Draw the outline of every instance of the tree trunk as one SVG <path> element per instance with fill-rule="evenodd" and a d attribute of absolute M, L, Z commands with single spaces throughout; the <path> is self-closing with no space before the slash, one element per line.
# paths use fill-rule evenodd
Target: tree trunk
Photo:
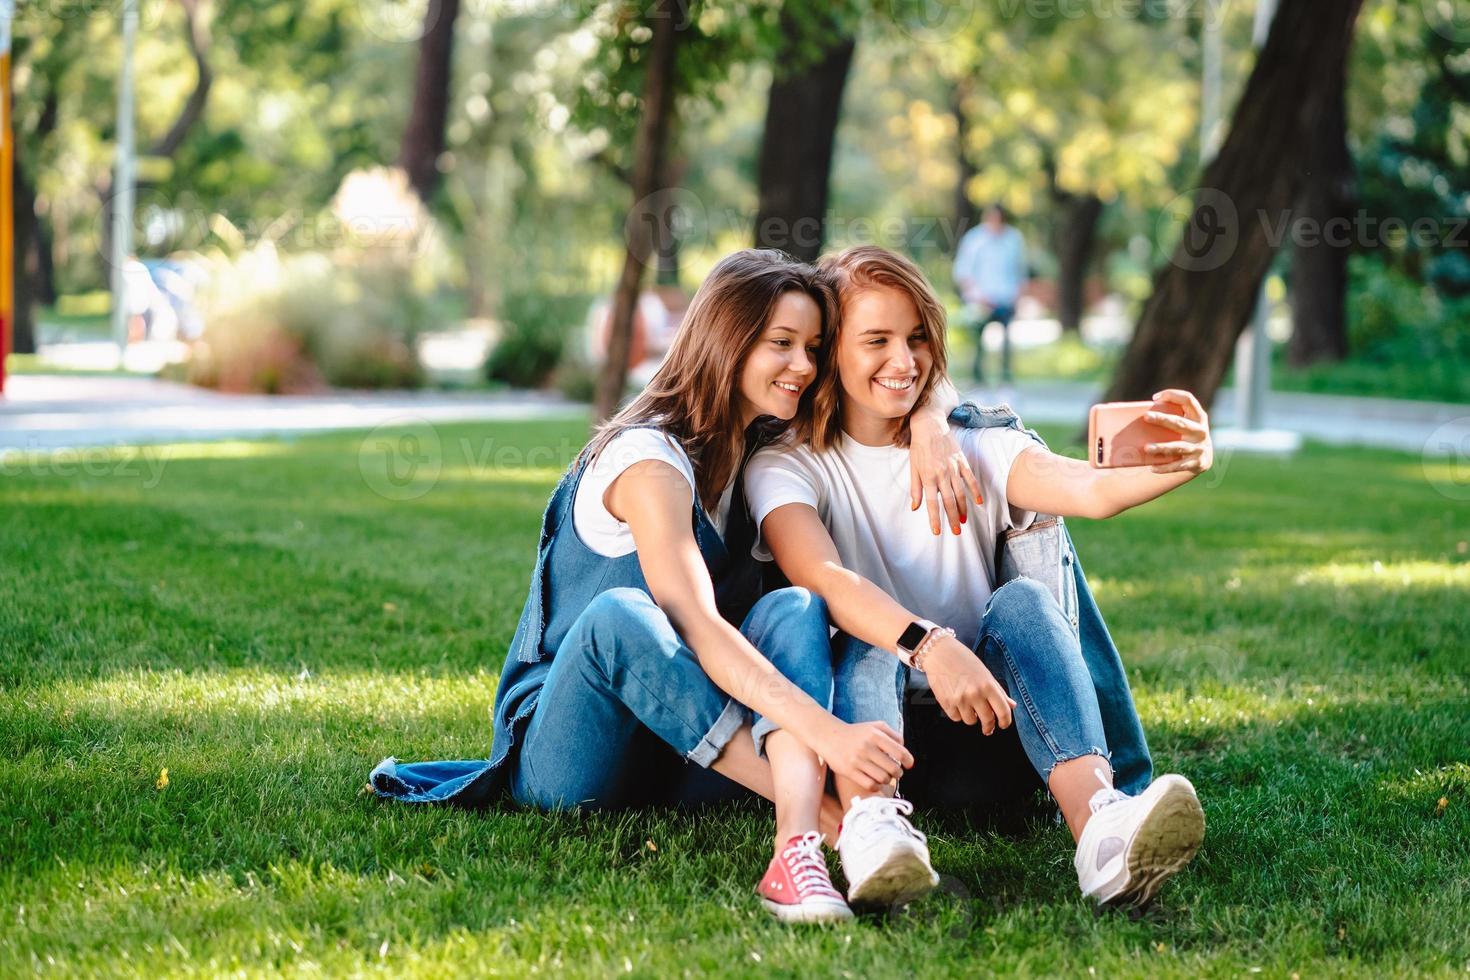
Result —
<path fill-rule="evenodd" d="M 14 268 L 12 349 L 15 353 L 28 354 L 35 353 L 37 344 L 35 310 L 40 290 L 40 266 L 38 224 L 35 212 L 35 191 L 27 179 L 17 153 L 12 167 L 13 243 Z"/>
<path fill-rule="evenodd" d="M 950 252 L 954 252 L 965 232 L 976 225 L 980 219 L 979 210 L 968 194 L 967 186 L 979 172 L 968 152 L 970 128 L 964 102 L 971 86 L 967 78 L 952 84 L 950 91 L 950 109 L 956 124 L 956 152 L 957 178 L 954 201 L 954 226 Z"/>
<path fill-rule="evenodd" d="M 18 353 L 34 353 L 38 340 L 36 333 L 35 308 L 38 302 L 55 302 L 55 291 L 49 241 L 36 212 L 36 190 L 26 175 L 27 151 L 36 154 L 56 129 L 59 112 L 59 97 L 54 79 L 48 79 L 46 93 L 34 128 L 22 139 L 17 139 L 12 164 L 14 322 L 12 336 L 13 350 Z"/>
<path fill-rule="evenodd" d="M 754 235 L 756 247 L 776 247 L 803 261 L 814 261 L 823 249 L 830 174 L 842 97 L 856 42 L 851 36 L 808 29 L 808 34 L 830 38 L 820 57 L 795 71 L 782 67 L 797 55 L 804 29 L 788 11 L 782 11 L 782 34 L 789 39 L 785 51 L 777 57 L 774 77 L 770 89 L 758 170 L 758 208 Z"/>
<path fill-rule="evenodd" d="M 618 408 L 626 383 L 634 316 L 645 269 L 653 250 L 653 235 L 657 212 L 653 210 L 655 185 L 663 169 L 663 158 L 674 109 L 676 33 L 674 0 L 655 0 L 649 14 L 652 30 L 642 100 L 642 110 L 634 140 L 634 157 L 631 182 L 633 203 L 625 223 L 626 250 L 624 264 L 613 299 L 606 356 L 598 380 L 595 403 L 596 419 L 600 422 L 610 417 Z"/>
<path fill-rule="evenodd" d="M 1320 115 L 1329 110 L 1328 99 L 1342 84 L 1353 28 L 1362 0 L 1281 0 L 1271 30 L 1236 108 L 1226 142 L 1205 172 L 1183 235 L 1168 264 L 1157 271 L 1152 291 L 1105 398 L 1109 400 L 1145 400 L 1164 386 L 1192 390 L 1206 407 L 1211 404 L 1231 360 L 1236 341 L 1251 317 L 1259 287 L 1285 231 L 1285 219 L 1300 193 Z"/>
<path fill-rule="evenodd" d="M 1293 330 L 1288 350 L 1288 362 L 1295 368 L 1322 361 L 1339 362 L 1348 354 L 1346 316 L 1347 262 L 1352 246 L 1352 217 L 1356 202 L 1354 166 L 1346 138 L 1345 85 L 1340 84 L 1328 99 L 1328 109 L 1321 115 L 1311 145 L 1311 157 L 1296 216 L 1303 233 L 1293 240 L 1290 290 Z M 1340 83 L 1346 80 L 1340 75 L 1333 78 Z"/>
<path fill-rule="evenodd" d="M 420 44 L 415 87 L 409 117 L 402 139 L 397 165 L 405 171 L 412 186 L 426 208 L 440 183 L 439 159 L 446 149 L 446 125 L 449 105 L 455 23 L 459 8 L 459 0 L 429 0 Z"/>
<path fill-rule="evenodd" d="M 162 138 L 146 151 L 149 156 L 171 158 L 203 114 L 212 84 L 212 74 L 208 60 L 212 36 L 199 14 L 199 0 L 177 0 L 185 15 L 185 39 L 196 66 L 196 83 L 180 112 Z"/>
<path fill-rule="evenodd" d="M 1097 228 L 1104 206 L 1102 200 L 1090 193 L 1074 193 L 1054 190 L 1052 196 L 1054 210 L 1052 244 L 1058 263 L 1057 316 L 1065 332 L 1080 333 L 1080 320 L 1084 312 L 1086 278 L 1092 264 Z"/>
<path fill-rule="evenodd" d="M 666 163 L 654 204 L 654 213 L 662 217 L 654 245 L 656 254 L 655 283 L 660 286 L 678 287 L 680 283 L 682 230 L 673 226 L 675 215 L 668 210 L 676 204 L 669 198 L 668 191 L 681 186 L 688 169 L 688 159 L 682 156 Z M 668 137 L 670 144 L 677 144 L 677 137 L 671 133 Z"/>

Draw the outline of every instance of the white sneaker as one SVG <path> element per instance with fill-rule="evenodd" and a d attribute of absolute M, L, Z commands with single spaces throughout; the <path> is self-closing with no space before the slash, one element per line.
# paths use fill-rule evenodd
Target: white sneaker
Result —
<path fill-rule="evenodd" d="M 1143 792 L 1133 798 L 1109 786 L 1101 770 L 1095 770 L 1104 787 L 1095 793 L 1090 802 L 1093 814 L 1081 833 L 1074 860 L 1082 893 L 1104 904 L 1143 904 L 1149 901 L 1166 879 L 1183 868 L 1195 855 L 1203 839 L 1205 824 L 1203 812 L 1191 783 L 1184 777 L 1172 774 L 1159 777 Z"/>
<path fill-rule="evenodd" d="M 913 811 L 910 801 L 878 796 L 861 799 L 855 797 L 843 821 L 836 845 L 849 887 L 848 904 L 891 906 L 902 905 L 926 894 L 938 884 L 938 876 L 932 868 L 925 835 L 915 829 L 905 817 Z"/>

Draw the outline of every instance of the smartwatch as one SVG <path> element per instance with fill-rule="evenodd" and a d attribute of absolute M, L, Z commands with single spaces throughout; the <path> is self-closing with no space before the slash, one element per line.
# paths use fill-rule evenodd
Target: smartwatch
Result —
<path fill-rule="evenodd" d="M 938 628 L 936 624 L 926 620 L 918 620 L 910 623 L 899 638 L 897 643 L 899 658 L 910 666 L 915 652 L 932 630 Z"/>

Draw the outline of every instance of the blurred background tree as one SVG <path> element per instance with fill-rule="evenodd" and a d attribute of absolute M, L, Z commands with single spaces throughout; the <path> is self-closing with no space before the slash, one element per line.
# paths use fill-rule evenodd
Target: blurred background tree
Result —
<path fill-rule="evenodd" d="M 760 241 L 804 255 L 869 239 L 909 252 L 924 265 L 956 311 L 947 265 L 980 204 L 1004 201 L 1027 236 L 1038 304 L 1027 315 L 1073 338 L 1023 357 L 1021 374 L 1102 381 L 1122 358 L 1115 394 L 1173 379 L 1211 391 L 1223 379 L 1244 301 L 1222 302 L 1265 278 L 1280 363 L 1277 386 L 1470 401 L 1470 266 L 1463 223 L 1470 184 L 1466 30 L 1452 4 L 1367 0 L 1349 36 L 1314 28 L 1297 40 L 1297 56 L 1347 69 L 1283 76 L 1276 89 L 1251 90 L 1250 5 L 1140 4 L 1136 12 L 1055 5 L 928 5 L 912 0 L 738 0 L 675 5 L 674 55 L 657 167 L 637 153 L 659 8 L 615 3 L 307 0 L 291 5 L 219 0 L 145 0 L 137 53 L 140 194 L 134 219 L 138 256 L 153 270 L 166 260 L 206 268 L 209 280 L 261 291 L 205 318 L 207 330 L 252 333 L 250 309 L 282 311 L 296 256 L 345 272 L 347 316 L 372 325 L 348 361 L 382 355 L 384 371 L 317 369 L 322 377 L 434 379 L 394 366 L 428 334 L 473 332 L 494 383 L 561 386 L 586 397 L 601 350 L 627 344 L 604 379 L 604 408 L 618 397 L 634 354 L 654 351 L 650 294 L 675 324 L 690 293 L 719 255 Z M 107 223 L 119 48 L 115 8 L 25 4 L 15 22 L 18 347 L 105 337 Z M 1226 120 L 1268 119 L 1310 105 L 1290 144 L 1236 137 L 1250 165 L 1230 191 L 1247 210 L 1269 189 L 1273 232 L 1218 271 L 1189 271 L 1168 263 L 1180 197 L 1220 177 L 1219 159 L 1202 171 L 1198 148 L 1202 16 L 1223 16 Z M 314 326 L 292 313 L 272 320 L 304 358 L 321 356 Z M 417 205 L 404 204 L 392 179 L 343 182 L 397 164 Z M 1337 219 L 1352 226 L 1345 241 L 1296 232 Z M 1281 0 L 1280 23 L 1302 4 L 1312 0 Z M 1134 355 L 1118 346 L 1138 320 Z"/>

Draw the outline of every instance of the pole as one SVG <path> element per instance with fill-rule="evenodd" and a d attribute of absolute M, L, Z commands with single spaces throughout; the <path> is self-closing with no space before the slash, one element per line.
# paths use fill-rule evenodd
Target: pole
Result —
<path fill-rule="evenodd" d="M 1266 330 L 1269 306 L 1266 289 L 1268 276 L 1262 280 L 1250 327 L 1242 335 L 1235 350 L 1235 382 L 1236 426 L 1248 430 L 1263 429 L 1266 397 L 1269 390 L 1270 364 L 1270 341 Z M 1258 53 L 1266 42 L 1277 5 L 1276 0 L 1258 0 L 1254 13 L 1252 44 Z"/>
<path fill-rule="evenodd" d="M 12 119 L 11 64 L 11 28 L 14 10 L 14 0 L 0 0 L 0 397 L 4 392 L 6 377 L 6 363 L 13 344 L 14 302 L 13 176 L 14 150 Z"/>
<path fill-rule="evenodd" d="M 1207 7 L 1202 27 L 1202 62 L 1200 127 L 1199 131 L 1200 165 L 1201 172 L 1217 152 L 1220 144 L 1219 129 L 1221 94 L 1222 33 L 1223 26 L 1220 20 L 1222 12 L 1211 13 Z"/>
<path fill-rule="evenodd" d="M 118 347 L 120 367 L 128 344 L 128 321 L 126 265 L 132 253 L 132 236 L 134 201 L 134 125 L 133 58 L 138 19 L 138 0 L 123 0 L 123 54 L 118 90 L 117 117 L 117 137 L 112 222 L 111 275 L 112 309 L 111 319 L 112 335 Z"/>

